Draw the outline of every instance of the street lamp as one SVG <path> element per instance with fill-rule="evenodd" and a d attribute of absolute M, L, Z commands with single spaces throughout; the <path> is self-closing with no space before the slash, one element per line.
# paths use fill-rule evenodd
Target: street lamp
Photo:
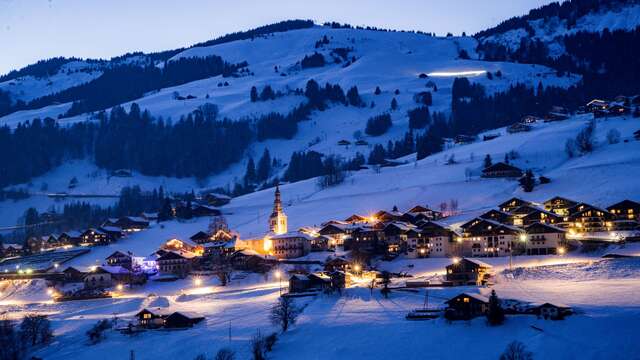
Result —
<path fill-rule="evenodd" d="M 557 251 L 560 256 L 561 254 L 561 256 L 565 254 L 566 253 L 566 249 L 563 247 L 559 247 Z"/>
<path fill-rule="evenodd" d="M 198 278 L 195 278 L 193 282 L 195 286 L 197 286 L 198 287 L 202 285 L 202 279 Z"/>
<path fill-rule="evenodd" d="M 279 295 L 282 296 L 282 272 L 281 274 L 280 270 L 276 270 L 274 275 L 279 281 Z"/>

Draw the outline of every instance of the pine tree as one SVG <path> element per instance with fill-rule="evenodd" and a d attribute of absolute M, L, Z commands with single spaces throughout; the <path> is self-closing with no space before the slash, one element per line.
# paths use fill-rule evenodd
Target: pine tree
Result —
<path fill-rule="evenodd" d="M 484 159 L 484 166 L 483 166 L 485 169 L 491 166 L 492 166 L 492 159 L 490 155 L 488 154 L 487 154 Z"/>
<path fill-rule="evenodd" d="M 263 154 L 258 163 L 257 172 L 257 177 L 258 181 L 264 181 L 268 179 L 270 175 L 271 171 L 271 159 L 270 155 L 269 150 L 265 148 Z"/>
<path fill-rule="evenodd" d="M 524 192 L 529 192 L 533 191 L 535 184 L 535 179 L 533 174 L 531 170 L 527 170 L 525 174 L 522 178 L 520 178 L 519 182 Z"/>
<path fill-rule="evenodd" d="M 251 184 L 255 182 L 256 180 L 256 172 L 255 165 L 254 161 L 252 157 L 249 157 L 244 178 L 245 185 L 246 184 Z"/>
<path fill-rule="evenodd" d="M 391 108 L 392 110 L 396 110 L 398 107 L 398 103 L 395 97 L 394 97 L 391 102 Z"/>
<path fill-rule="evenodd" d="M 489 323 L 491 326 L 500 325 L 504 322 L 505 315 L 504 317 L 504 312 L 501 306 L 500 301 L 496 293 L 493 289 L 489 298 L 489 305 L 486 316 Z"/>
<path fill-rule="evenodd" d="M 381 90 L 379 86 L 376 86 L 374 93 L 375 95 L 379 95 L 381 94 Z"/>

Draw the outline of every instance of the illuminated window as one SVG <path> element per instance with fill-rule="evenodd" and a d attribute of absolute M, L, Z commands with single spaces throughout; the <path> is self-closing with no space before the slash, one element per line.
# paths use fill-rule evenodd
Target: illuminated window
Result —
<path fill-rule="evenodd" d="M 469 303 L 470 301 L 470 299 L 466 297 L 463 299 L 464 304 L 465 303 Z"/>

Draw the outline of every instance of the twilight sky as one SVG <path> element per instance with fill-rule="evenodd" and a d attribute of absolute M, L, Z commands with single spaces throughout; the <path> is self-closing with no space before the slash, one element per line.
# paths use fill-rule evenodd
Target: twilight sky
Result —
<path fill-rule="evenodd" d="M 133 51 L 156 51 L 181 47 L 229 33 L 288 19 L 312 19 L 317 22 L 332 21 L 345 22 L 355 25 L 369 25 L 387 28 L 425 31 L 443 35 L 449 32 L 459 34 L 463 31 L 472 34 L 512 16 L 524 14 L 530 9 L 552 2 L 548 0 L 287 0 L 64 0 L 0 0 L 0 75 L 44 58 L 59 56 L 106 58 Z"/>

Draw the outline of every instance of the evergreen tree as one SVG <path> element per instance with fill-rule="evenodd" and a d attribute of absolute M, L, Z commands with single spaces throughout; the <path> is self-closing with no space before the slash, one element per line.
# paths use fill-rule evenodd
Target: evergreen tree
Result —
<path fill-rule="evenodd" d="M 257 172 L 257 179 L 260 181 L 264 181 L 268 179 L 270 175 L 271 171 L 271 157 L 268 149 L 266 147 L 263 154 L 258 163 Z"/>
<path fill-rule="evenodd" d="M 257 102 L 258 100 L 258 92 L 256 87 L 254 86 L 252 86 L 250 93 L 250 98 L 251 102 Z"/>
<path fill-rule="evenodd" d="M 519 179 L 519 182 L 524 192 L 529 192 L 533 191 L 535 184 L 535 179 L 533 174 L 531 170 L 527 170 L 522 178 Z"/>
<path fill-rule="evenodd" d="M 255 165 L 254 161 L 252 157 L 249 157 L 249 159 L 247 163 L 246 172 L 245 170 L 244 180 L 245 184 L 251 184 L 255 182 L 257 178 L 256 173 Z"/>
<path fill-rule="evenodd" d="M 501 306 L 500 301 L 496 293 L 493 289 L 489 298 L 489 304 L 488 309 L 486 314 L 487 318 L 489 324 L 493 326 L 497 325 L 501 325 L 504 321 L 505 315 L 504 317 L 504 312 Z"/>
<path fill-rule="evenodd" d="M 490 155 L 488 154 L 487 153 L 484 159 L 483 168 L 485 168 L 485 169 L 491 166 L 492 166 L 492 160 Z"/>
<path fill-rule="evenodd" d="M 398 108 L 398 104 L 396 98 L 394 97 L 391 102 L 391 108 L 392 110 L 396 110 Z"/>

